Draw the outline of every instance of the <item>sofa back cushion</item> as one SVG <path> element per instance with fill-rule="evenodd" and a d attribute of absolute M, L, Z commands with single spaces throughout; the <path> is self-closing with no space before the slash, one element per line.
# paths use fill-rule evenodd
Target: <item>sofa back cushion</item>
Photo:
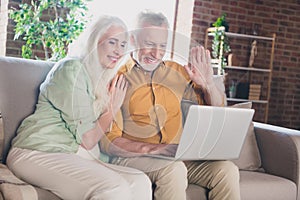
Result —
<path fill-rule="evenodd" d="M 0 111 L 2 115 L 3 120 L 4 136 L 4 141 L 3 152 L 1 156 L 1 162 L 5 162 L 5 161 L 10 145 L 12 139 L 15 135 L 18 127 L 23 119 L 29 115 L 34 111 L 38 96 L 39 91 L 39 87 L 45 78 L 48 72 L 55 63 L 50 62 L 8 57 L 0 57 Z"/>
<path fill-rule="evenodd" d="M 243 145 L 241 151 L 240 155 L 238 159 L 232 160 L 239 168 L 241 170 L 258 170 L 261 166 L 261 159 L 256 139 L 254 129 L 254 125 L 252 121 L 248 127 L 248 131 Z M 243 103 L 239 103 L 232 106 L 233 107 L 238 108 L 251 109 L 252 107 L 252 102 L 247 102 Z"/>

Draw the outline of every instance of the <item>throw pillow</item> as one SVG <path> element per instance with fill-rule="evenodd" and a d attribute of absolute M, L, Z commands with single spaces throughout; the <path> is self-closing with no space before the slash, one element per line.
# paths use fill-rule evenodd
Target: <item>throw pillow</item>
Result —
<path fill-rule="evenodd" d="M 241 151 L 239 158 L 237 159 L 232 160 L 239 168 L 241 170 L 249 170 L 253 171 L 259 169 L 261 165 L 261 160 L 254 131 L 254 127 L 253 122 L 251 122 Z M 246 103 L 241 103 L 233 105 L 232 107 L 239 108 L 246 108 L 250 109 L 252 106 L 252 102 L 244 102 Z"/>
<path fill-rule="evenodd" d="M 224 84 L 225 76 L 223 75 L 214 75 L 213 78 L 213 80 L 216 86 L 219 90 L 225 94 L 225 86 Z M 227 102 L 226 95 L 224 95 L 224 97 L 223 101 L 225 106 L 227 105 Z"/>

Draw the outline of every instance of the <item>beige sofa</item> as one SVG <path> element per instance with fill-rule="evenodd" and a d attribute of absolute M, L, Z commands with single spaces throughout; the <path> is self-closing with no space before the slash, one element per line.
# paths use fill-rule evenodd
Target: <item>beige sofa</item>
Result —
<path fill-rule="evenodd" d="M 299 193 L 299 178 L 300 131 L 254 122 L 249 128 L 248 134 L 239 159 L 234 161 L 240 167 L 240 178 L 241 194 L 242 200 L 300 200 Z M 11 139 L 14 137 L 16 129 L 23 118 L 33 112 L 40 84 L 44 79 L 47 73 L 54 64 L 49 62 L 22 59 L 18 58 L 0 57 L 0 110 L 2 114 L 3 125 L 0 120 L 0 126 L 3 126 L 3 130 L 0 135 L 1 148 L 2 152 L 1 156 L 0 175 L 0 199 L 40 199 L 42 200 L 59 199 L 56 195 L 40 188 L 29 185 L 18 179 L 6 168 L 5 161 L 10 145 Z M 207 199 L 208 190 L 195 185 L 189 184 L 187 191 L 187 199 L 192 200 L 202 200 Z"/>

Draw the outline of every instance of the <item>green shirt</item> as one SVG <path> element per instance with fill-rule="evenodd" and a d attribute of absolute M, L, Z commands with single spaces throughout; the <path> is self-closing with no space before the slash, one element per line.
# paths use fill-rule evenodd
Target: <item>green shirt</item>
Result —
<path fill-rule="evenodd" d="M 17 135 L 12 142 L 12 146 L 27 149 L 49 152 L 60 152 L 73 153 L 77 152 L 83 134 L 87 131 L 95 127 L 95 122 L 98 116 L 95 115 L 93 108 L 93 103 L 95 99 L 92 83 L 86 70 L 79 60 L 65 59 L 56 64 L 47 76 L 46 80 L 41 84 L 39 97 L 35 112 L 24 120 L 17 131 Z"/>

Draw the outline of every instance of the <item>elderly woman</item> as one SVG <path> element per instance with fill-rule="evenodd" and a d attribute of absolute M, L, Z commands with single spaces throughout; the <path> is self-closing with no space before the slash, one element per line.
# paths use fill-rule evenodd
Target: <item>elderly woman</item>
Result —
<path fill-rule="evenodd" d="M 151 184 L 146 175 L 137 170 L 129 168 L 107 164 L 99 159 L 101 157 L 98 142 L 109 129 L 111 124 L 123 101 L 127 88 L 127 83 L 124 77 L 116 75 L 120 61 L 125 52 L 128 38 L 126 25 L 119 18 L 108 16 L 103 16 L 94 23 L 88 31 L 86 37 L 80 37 L 86 41 L 79 43 L 85 45 L 72 48 L 81 51 L 80 56 L 67 58 L 58 62 L 49 73 L 40 88 L 40 92 L 35 112 L 26 118 L 19 127 L 17 136 L 13 139 L 12 146 L 7 159 L 7 165 L 21 179 L 33 185 L 49 190 L 65 200 L 102 199 L 116 200 L 151 199 Z"/>

